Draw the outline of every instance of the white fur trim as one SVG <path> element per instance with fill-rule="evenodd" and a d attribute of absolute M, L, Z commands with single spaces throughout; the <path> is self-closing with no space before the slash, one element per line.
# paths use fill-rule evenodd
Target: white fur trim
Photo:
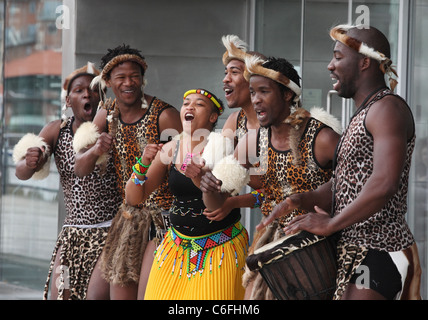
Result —
<path fill-rule="evenodd" d="M 202 154 L 202 157 L 205 161 L 205 166 L 212 170 L 215 164 L 219 162 L 223 158 L 233 153 L 234 151 L 234 143 L 231 139 L 224 136 L 220 133 L 215 132 L 211 132 L 207 139 L 208 141 L 206 145 Z"/>
<path fill-rule="evenodd" d="M 337 133 L 341 136 L 343 129 L 341 123 L 337 118 L 330 114 L 322 108 L 318 107 L 313 107 L 310 111 L 312 117 L 320 121 L 325 124 L 331 128 Z"/>
<path fill-rule="evenodd" d="M 97 126 L 92 122 L 88 121 L 80 125 L 76 132 L 74 136 L 73 143 L 73 148 L 76 154 L 85 148 L 96 143 L 96 142 L 100 136 L 100 134 L 97 129 Z M 96 164 L 104 163 L 107 159 L 107 155 L 101 155 L 97 161 Z"/>
<path fill-rule="evenodd" d="M 42 137 L 36 135 L 32 133 L 28 133 L 22 137 L 14 147 L 13 152 L 13 160 L 15 164 L 19 161 L 25 158 L 26 153 L 28 148 L 35 147 L 42 148 L 46 149 L 44 151 L 44 155 L 48 154 L 49 150 L 49 147 Z"/>
<path fill-rule="evenodd" d="M 97 76 L 93 78 L 90 84 L 90 88 L 93 90 L 97 87 L 95 86 L 99 86 L 99 90 L 105 90 L 107 86 L 105 81 L 104 81 L 102 77 L 102 73 Z"/>
<path fill-rule="evenodd" d="M 364 43 L 362 43 L 360 48 L 359 53 L 360 53 L 368 57 L 378 61 L 380 63 L 388 59 L 387 58 L 384 54 L 383 54 L 375 50 Z"/>
<path fill-rule="evenodd" d="M 244 186 L 248 184 L 250 180 L 250 176 L 248 170 L 241 165 L 237 159 L 235 159 L 234 155 L 229 155 L 220 160 L 214 167 L 212 171 L 213 175 L 218 179 L 222 181 L 221 190 L 222 192 L 226 192 L 232 195 L 238 194 Z"/>
<path fill-rule="evenodd" d="M 94 63 L 88 61 L 87 64 L 87 73 L 94 74 L 95 74 L 95 70 L 94 72 L 95 68 Z"/>
<path fill-rule="evenodd" d="M 244 76 L 247 81 L 249 81 L 251 75 L 260 75 L 271 79 L 287 87 L 293 91 L 297 96 L 294 102 L 300 101 L 300 95 L 301 97 L 302 90 L 297 84 L 280 72 L 267 68 L 263 67 L 263 64 L 269 61 L 255 55 L 247 55 L 245 58 L 246 69 L 244 72 Z"/>
<path fill-rule="evenodd" d="M 50 150 L 49 145 L 45 142 L 43 138 L 32 133 L 28 133 L 22 137 L 14 147 L 13 152 L 13 160 L 16 165 L 20 160 L 24 159 L 28 148 L 35 147 L 40 148 L 43 152 L 44 157 L 50 157 Z M 38 171 L 33 174 L 32 178 L 36 180 L 41 180 L 45 178 L 49 175 L 50 171 L 50 163 L 49 158 L 42 168 Z"/>
<path fill-rule="evenodd" d="M 240 39 L 237 35 L 227 35 L 222 37 L 222 42 L 228 51 L 230 51 L 232 50 L 231 43 L 238 49 L 243 51 L 246 52 L 247 52 L 248 46 L 248 44 L 244 41 Z"/>
<path fill-rule="evenodd" d="M 248 46 L 245 42 L 235 35 L 228 35 L 222 37 L 222 41 L 224 46 L 226 47 L 226 51 L 223 56 L 222 60 L 224 65 L 227 66 L 228 63 L 232 60 L 236 59 L 245 62 L 245 58 Z"/>

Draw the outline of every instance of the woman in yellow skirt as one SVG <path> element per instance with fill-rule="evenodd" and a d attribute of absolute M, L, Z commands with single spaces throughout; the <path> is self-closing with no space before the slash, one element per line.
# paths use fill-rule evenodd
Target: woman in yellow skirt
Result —
<path fill-rule="evenodd" d="M 248 233 L 240 222 L 240 211 L 236 208 L 221 220 L 209 218 L 206 215 L 198 178 L 190 179 L 184 174 L 189 167 L 198 169 L 209 168 L 227 155 L 233 153 L 233 141 L 213 131 L 219 115 L 224 111 L 223 103 L 211 93 L 203 89 L 194 89 L 186 92 L 180 114 L 183 125 L 183 133 L 165 145 L 149 144 L 145 149 L 142 157 L 133 168 L 134 172 L 126 187 L 126 200 L 129 205 L 138 204 L 153 192 L 167 174 L 169 187 L 174 197 L 169 216 L 171 226 L 157 249 L 146 289 L 145 299 L 179 300 L 213 299 L 232 300 L 244 299 L 242 279 L 248 247 Z"/>

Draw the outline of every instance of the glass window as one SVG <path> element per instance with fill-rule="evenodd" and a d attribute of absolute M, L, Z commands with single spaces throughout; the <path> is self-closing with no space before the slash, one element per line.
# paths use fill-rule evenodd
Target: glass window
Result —
<path fill-rule="evenodd" d="M 413 166 L 414 175 L 410 185 L 409 206 L 409 216 L 413 218 L 414 222 L 414 232 L 418 246 L 421 263 L 423 268 L 422 289 L 422 296 L 426 298 L 427 294 L 428 281 L 426 273 L 428 260 L 428 245 L 427 241 L 428 233 L 428 103 L 425 96 L 426 84 L 428 80 L 428 62 L 426 58 L 428 55 L 428 0 L 417 0 L 415 6 L 413 13 L 413 25 L 411 28 L 414 37 L 411 58 L 412 64 L 410 67 L 410 102 L 415 118 L 417 139 L 414 157 Z"/>
<path fill-rule="evenodd" d="M 352 100 L 343 100 L 333 93 L 327 66 L 331 60 L 333 44 L 328 33 L 331 27 L 340 23 L 366 23 L 379 29 L 387 36 L 391 44 L 392 59 L 394 64 L 398 63 L 399 50 L 405 50 L 409 48 L 399 48 L 399 32 L 409 27 L 410 43 L 414 44 L 410 49 L 409 82 L 407 86 L 410 92 L 409 102 L 415 117 L 418 137 L 415 152 L 415 159 L 412 165 L 414 172 L 411 178 L 408 204 L 409 210 L 407 220 L 417 240 L 423 272 L 422 295 L 426 297 L 428 284 L 426 273 L 428 258 L 428 188 L 428 106 L 424 94 L 425 85 L 428 81 L 428 39 L 427 35 L 428 25 L 428 0 L 419 0 L 411 2 L 412 16 L 410 20 L 404 19 L 404 25 L 400 25 L 400 11 L 405 8 L 404 1 L 397 0 L 357 1 L 341 0 L 331 1 L 323 0 L 265 1 L 257 1 L 255 41 L 255 49 L 265 54 L 286 58 L 296 66 L 302 75 L 303 91 L 303 106 L 308 109 L 315 105 L 326 108 L 329 100 L 332 113 L 345 125 L 354 111 Z"/>
<path fill-rule="evenodd" d="M 1 46 L 4 57 L 4 97 L 2 107 L 2 140 L 1 183 L 0 240 L 0 281 L 13 285 L 18 285 L 36 290 L 41 299 L 50 260 L 57 236 L 58 214 L 58 194 L 59 180 L 55 165 L 51 161 L 51 172 L 47 179 L 39 181 L 35 180 L 21 181 L 15 177 L 15 169 L 12 157 L 12 150 L 18 140 L 27 132 L 38 134 L 42 127 L 50 121 L 60 117 L 61 58 L 62 32 L 55 28 L 56 15 L 55 8 L 63 3 L 60 1 L 28 1 L 21 1 L 1 1 L 1 18 L 6 31 L 5 44 Z"/>

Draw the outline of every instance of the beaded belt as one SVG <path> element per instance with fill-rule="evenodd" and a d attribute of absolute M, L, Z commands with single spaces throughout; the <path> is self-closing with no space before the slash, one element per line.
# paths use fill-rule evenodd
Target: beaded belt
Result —
<path fill-rule="evenodd" d="M 230 241 L 243 232 L 244 227 L 239 221 L 227 228 L 218 232 L 203 236 L 197 237 L 186 237 L 177 233 L 172 227 L 170 230 L 171 237 L 175 244 L 182 247 L 187 254 L 188 261 L 187 270 L 187 274 L 189 278 L 197 272 L 202 273 L 205 268 L 205 264 L 211 249 L 210 262 L 210 273 L 212 270 L 212 253 L 215 248 Z M 235 257 L 236 263 L 238 266 L 237 254 L 235 248 Z M 221 265 L 224 254 L 223 251 L 219 267 Z"/>

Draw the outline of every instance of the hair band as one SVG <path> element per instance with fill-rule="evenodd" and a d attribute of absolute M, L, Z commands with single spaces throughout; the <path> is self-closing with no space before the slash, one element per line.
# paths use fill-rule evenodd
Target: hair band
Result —
<path fill-rule="evenodd" d="M 393 76 L 398 77 L 396 70 L 392 66 L 392 62 L 390 58 L 386 57 L 386 55 L 380 52 L 369 46 L 363 42 L 349 36 L 347 33 L 350 29 L 358 28 L 358 26 L 346 25 L 339 25 L 331 29 L 330 36 L 333 40 L 338 41 L 359 53 L 365 56 L 375 60 L 379 62 L 381 71 L 389 76 L 390 85 L 393 92 L 399 82 Z"/>
<path fill-rule="evenodd" d="M 193 89 L 186 91 L 183 97 L 184 100 L 188 95 L 197 93 L 205 96 L 210 99 L 219 110 L 220 115 L 224 112 L 224 108 L 215 95 L 204 89 Z"/>

